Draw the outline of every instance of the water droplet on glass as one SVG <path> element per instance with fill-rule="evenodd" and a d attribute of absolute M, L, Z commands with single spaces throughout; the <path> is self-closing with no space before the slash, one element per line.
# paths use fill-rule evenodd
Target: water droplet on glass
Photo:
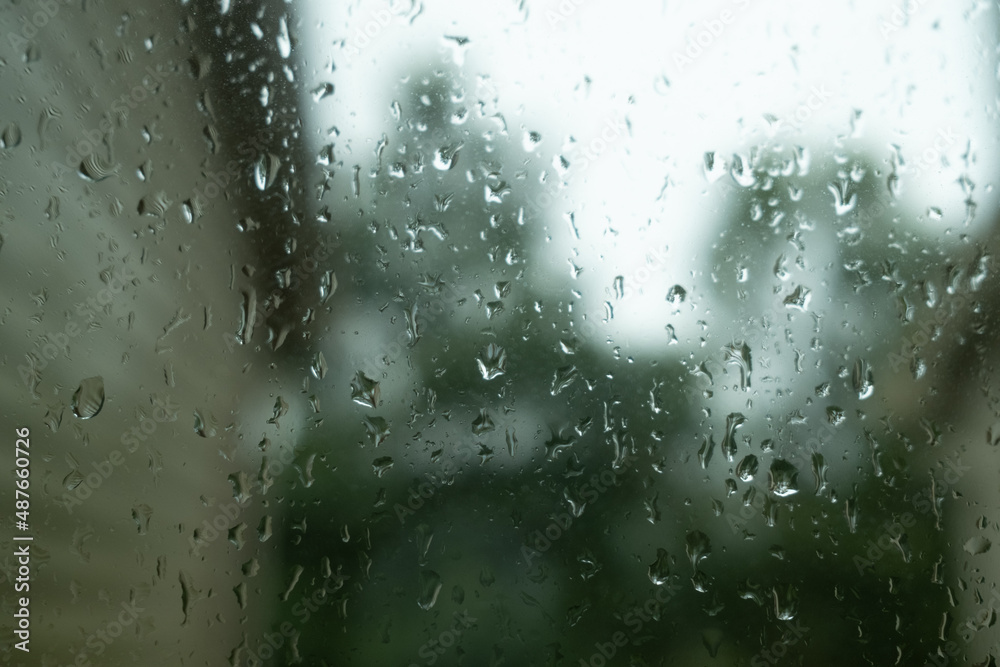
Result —
<path fill-rule="evenodd" d="M 351 383 L 351 397 L 354 402 L 366 407 L 375 408 L 379 402 L 380 390 L 380 386 L 378 382 L 368 377 L 363 372 L 358 371 L 353 379 Z"/>
<path fill-rule="evenodd" d="M 255 161 L 253 171 L 253 180 L 258 190 L 264 191 L 270 187 L 273 183 L 280 167 L 280 159 L 272 153 L 264 153 Z"/>
<path fill-rule="evenodd" d="M 703 157 L 704 159 L 703 164 L 705 177 L 709 183 L 714 183 L 726 174 L 726 166 L 725 161 L 719 159 L 714 151 L 706 151 Z"/>
<path fill-rule="evenodd" d="M 95 182 L 99 182 L 113 175 L 119 166 L 103 159 L 95 153 L 92 153 L 81 160 L 78 172 L 83 179 Z"/>
<path fill-rule="evenodd" d="M 752 481 L 758 471 L 759 465 L 758 459 L 754 454 L 749 454 L 742 459 L 738 465 L 736 471 L 737 476 L 743 481 L 746 482 Z"/>
<path fill-rule="evenodd" d="M 707 557 L 711 552 L 711 545 L 709 537 L 703 532 L 697 530 L 689 533 L 686 538 L 686 554 L 694 570 L 697 571 L 698 563 Z"/>
<path fill-rule="evenodd" d="M 132 520 L 136 523 L 138 534 L 143 535 L 147 534 L 151 517 L 153 510 L 148 504 L 139 504 L 132 508 Z"/>
<path fill-rule="evenodd" d="M 420 594 L 417 602 L 419 607 L 424 610 L 429 610 L 435 605 L 439 593 L 442 587 L 441 578 L 437 573 L 431 570 L 426 570 L 419 573 L 419 582 Z"/>
<path fill-rule="evenodd" d="M 798 492 L 797 479 L 798 470 L 794 465 L 783 459 L 778 459 L 772 462 L 769 473 L 769 488 L 770 492 L 779 497 L 785 497 L 793 495 Z"/>
<path fill-rule="evenodd" d="M 530 131 L 524 133 L 522 144 L 525 151 L 530 152 L 534 151 L 540 143 L 542 138 L 538 132 Z"/>
<path fill-rule="evenodd" d="M 779 585 L 773 586 L 772 593 L 775 615 L 777 619 L 786 621 L 795 619 L 798 609 L 798 596 L 796 588 L 791 584 L 789 584 L 783 588 Z"/>
<path fill-rule="evenodd" d="M 814 452 L 811 457 L 812 469 L 816 485 L 815 492 L 817 496 L 825 491 L 828 484 L 827 479 L 828 466 L 825 462 L 823 455 L 818 452 Z"/>
<path fill-rule="evenodd" d="M 74 415 L 81 419 L 89 419 L 95 417 L 102 409 L 105 399 L 105 391 L 103 379 L 100 375 L 83 380 L 73 396 L 71 405 Z"/>
<path fill-rule="evenodd" d="M 653 584 L 658 586 L 663 585 L 668 582 L 670 573 L 670 560 L 668 552 L 664 549 L 658 547 L 656 560 L 648 566 L 648 577 Z"/>
<path fill-rule="evenodd" d="M 842 408 L 835 406 L 829 406 L 826 410 L 827 420 L 831 425 L 838 426 L 842 425 L 846 418 L 845 412 Z"/>
<path fill-rule="evenodd" d="M 267 423 L 277 425 L 280 419 L 288 413 L 289 407 L 288 403 L 281 396 L 277 396 L 272 411 L 272 416 L 268 419 Z"/>
<path fill-rule="evenodd" d="M 85 477 L 78 469 L 74 469 L 63 479 L 62 484 L 65 489 L 69 491 L 73 491 L 84 481 Z"/>
<path fill-rule="evenodd" d="M 793 292 L 784 298 L 783 303 L 788 309 L 796 309 L 802 311 L 807 311 L 811 295 L 811 290 L 803 286 L 798 285 Z"/>
<path fill-rule="evenodd" d="M 318 102 L 334 93 L 334 84 L 327 82 L 320 84 L 317 88 L 313 89 L 312 94 L 314 101 Z"/>
<path fill-rule="evenodd" d="M 482 349 L 477 360 L 477 365 L 482 376 L 486 380 L 491 380 L 504 374 L 507 369 L 507 355 L 505 349 L 493 343 L 491 343 Z"/>
<path fill-rule="evenodd" d="M 474 420 L 472 424 L 472 430 L 475 435 L 481 435 L 485 433 L 493 431 L 495 428 L 495 424 L 488 412 L 484 409 L 480 409 L 478 416 Z"/>
<path fill-rule="evenodd" d="M 282 16 L 279 22 L 279 31 L 276 37 L 276 42 L 280 56 L 284 59 L 289 58 L 292 46 L 292 41 L 289 34 L 286 18 Z"/>
<path fill-rule="evenodd" d="M 369 440 L 377 447 L 383 443 L 390 433 L 389 423 L 383 417 L 374 416 L 372 417 L 367 417 L 363 420 Z"/>
<path fill-rule="evenodd" d="M 752 362 L 751 353 L 748 345 L 744 342 L 736 343 L 735 342 L 724 346 L 726 365 L 734 365 L 739 369 L 740 377 L 740 389 L 744 391 L 748 391 L 751 385 Z"/>
<path fill-rule="evenodd" d="M 738 154 L 734 154 L 730 170 L 730 174 L 734 182 L 738 185 L 744 188 L 749 188 L 753 186 L 757 183 L 757 177 L 754 169 L 748 157 Z"/>
<path fill-rule="evenodd" d="M 381 457 L 375 459 L 372 464 L 374 473 L 375 473 L 376 477 L 381 478 L 387 471 L 391 469 L 394 463 L 394 458 L 387 456 Z"/>
<path fill-rule="evenodd" d="M 327 363 L 323 354 L 320 350 L 315 356 L 310 367 L 312 374 L 318 379 L 324 379 L 328 369 Z"/>
<path fill-rule="evenodd" d="M 869 362 L 860 358 L 856 360 L 852 370 L 852 384 L 854 389 L 857 393 L 860 400 L 865 400 L 873 394 L 874 389 L 873 372 Z"/>
<path fill-rule="evenodd" d="M 7 149 L 16 147 L 20 144 L 22 137 L 21 131 L 19 125 L 11 121 L 4 129 L 0 135 L 0 148 L 4 148 Z"/>
<path fill-rule="evenodd" d="M 726 429 L 721 446 L 723 454 L 729 462 L 733 461 L 737 452 L 737 445 L 735 435 L 736 429 L 743 425 L 747 418 L 741 413 L 731 413 L 727 416 L 726 425 Z"/>
<path fill-rule="evenodd" d="M 857 195 L 850 191 L 850 182 L 846 180 L 840 180 L 836 184 L 832 183 L 828 184 L 828 188 L 834 197 L 834 207 L 836 215 L 840 216 L 852 211 L 857 202 Z"/>
<path fill-rule="evenodd" d="M 516 452 L 518 443 L 516 433 L 513 429 L 507 429 L 505 435 L 506 443 L 508 452 L 511 457 L 514 457 Z"/>
<path fill-rule="evenodd" d="M 989 551 L 992 545 L 990 540 L 982 536 L 975 536 L 966 541 L 963 548 L 966 552 L 972 555 L 980 555 Z"/>
<path fill-rule="evenodd" d="M 441 146 L 436 149 L 433 158 L 432 162 L 435 168 L 441 171 L 447 171 L 452 169 L 457 165 L 460 149 L 465 145 L 461 142 Z"/>
<path fill-rule="evenodd" d="M 702 469 L 706 469 L 713 455 L 715 444 L 714 439 L 712 435 L 704 437 L 703 442 L 698 452 L 698 459 Z"/>
<path fill-rule="evenodd" d="M 572 384 L 578 376 L 578 372 L 575 366 L 570 365 L 562 367 L 556 370 L 552 383 L 551 392 L 553 396 L 557 395 Z"/>
<path fill-rule="evenodd" d="M 162 218 L 168 209 L 171 203 L 165 192 L 162 191 L 144 196 L 138 203 L 137 210 L 139 214 L 153 217 Z"/>
<path fill-rule="evenodd" d="M 674 306 L 678 306 L 685 301 L 686 295 L 686 291 L 681 285 L 673 285 L 668 291 L 666 295 L 666 301 Z"/>
<path fill-rule="evenodd" d="M 200 436 L 204 438 L 215 437 L 216 431 L 211 421 L 202 416 L 201 412 L 198 410 L 194 410 L 194 431 Z"/>

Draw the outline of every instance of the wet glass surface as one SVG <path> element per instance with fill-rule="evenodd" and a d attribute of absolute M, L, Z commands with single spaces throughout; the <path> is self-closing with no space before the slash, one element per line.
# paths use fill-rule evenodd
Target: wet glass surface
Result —
<path fill-rule="evenodd" d="M 1000 655 L 998 573 L 992 548 L 1000 514 L 996 245 L 1000 11 L 995 3 L 870 2 L 823 6 L 730 0 L 633 6 L 582 0 L 458 1 L 117 3 L 19 0 L 0 8 L 0 303 L 3 422 L 11 473 L 0 486 L 9 549 L 3 555 L 4 664 L 61 665 L 991 665 Z"/>

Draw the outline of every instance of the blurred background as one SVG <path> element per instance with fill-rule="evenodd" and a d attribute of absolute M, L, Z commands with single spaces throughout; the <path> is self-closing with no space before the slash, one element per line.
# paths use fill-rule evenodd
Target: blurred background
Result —
<path fill-rule="evenodd" d="M 1000 516 L 996 243 L 1000 5 L 987 2 L 648 2 L 630 6 L 587 0 L 289 2 L 189 1 L 127 5 L 111 0 L 8 0 L 0 11 L 0 344 L 2 415 L 13 470 L 14 427 L 31 428 L 32 652 L 2 644 L 3 664 L 60 665 L 995 665 L 1000 654 L 998 568 L 992 548 Z M 12 591 L 18 567 L 11 548 L 1 558 L 4 590 Z M 3 595 L 4 626 L 13 629 L 14 593 Z M 4 507 L 14 506 L 14 474 L 0 488 Z"/>

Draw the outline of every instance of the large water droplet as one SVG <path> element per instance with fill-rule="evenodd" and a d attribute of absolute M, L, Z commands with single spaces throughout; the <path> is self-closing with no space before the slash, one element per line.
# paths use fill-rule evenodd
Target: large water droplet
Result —
<path fill-rule="evenodd" d="M 253 179 L 256 186 L 259 190 L 263 191 L 269 188 L 273 183 L 280 167 L 280 159 L 272 153 L 264 153 L 254 162 Z"/>
<path fill-rule="evenodd" d="M 736 471 L 737 476 L 743 481 L 746 482 L 752 481 L 758 470 L 759 466 L 758 458 L 754 454 L 749 454 L 742 459 L 738 465 Z"/>
<path fill-rule="evenodd" d="M 333 83 L 326 82 L 321 84 L 312 91 L 313 100 L 317 102 L 333 94 L 335 89 Z"/>
<path fill-rule="evenodd" d="M 771 464 L 769 475 L 769 490 L 775 495 L 781 497 L 785 497 L 793 495 L 798 492 L 797 479 L 798 470 L 795 466 L 783 459 L 777 459 Z"/>
<path fill-rule="evenodd" d="M 860 400 L 866 399 L 872 395 L 874 390 L 873 372 L 869 363 L 865 360 L 858 358 L 855 363 L 852 372 L 852 382 L 854 390 L 856 391 Z"/>
<path fill-rule="evenodd" d="M 379 402 L 380 386 L 378 382 L 368 377 L 363 372 L 358 371 L 352 381 L 351 386 L 351 397 L 354 402 L 366 407 L 375 408 Z"/>
<path fill-rule="evenodd" d="M 482 376 L 486 380 L 491 380 L 504 374 L 507 369 L 507 355 L 505 349 L 494 343 L 491 343 L 483 349 L 477 359 L 477 365 Z"/>
<path fill-rule="evenodd" d="M 688 534 L 686 538 L 686 554 L 694 570 L 697 570 L 698 563 L 707 557 L 711 552 L 711 545 L 709 537 L 703 532 L 696 530 Z"/>
<path fill-rule="evenodd" d="M 725 356 L 727 365 L 734 365 L 738 367 L 740 374 L 740 389 L 747 392 L 750 388 L 751 382 L 752 362 L 750 349 L 746 343 L 734 343 L 725 345 Z"/>
<path fill-rule="evenodd" d="M 787 308 L 803 311 L 807 311 L 811 295 L 811 290 L 799 284 L 792 293 L 784 298 L 783 303 Z"/>
<path fill-rule="evenodd" d="M 540 133 L 533 131 L 529 131 L 524 133 L 522 142 L 523 148 L 526 152 L 531 152 L 535 150 L 542 140 Z"/>
<path fill-rule="evenodd" d="M 91 153 L 82 160 L 79 167 L 79 173 L 84 179 L 96 182 L 104 180 L 114 174 L 119 166 L 108 161 L 104 160 L 95 153 Z"/>
<path fill-rule="evenodd" d="M 715 444 L 713 435 L 708 435 L 703 440 L 703 442 L 698 452 L 698 458 L 702 469 L 706 469 L 713 455 Z"/>
<path fill-rule="evenodd" d="M 737 452 L 737 445 L 735 435 L 736 429 L 743 425 L 747 418 L 741 413 L 731 413 L 727 416 L 726 429 L 721 447 L 723 454 L 729 462 L 733 461 Z"/>
<path fill-rule="evenodd" d="M 459 143 L 442 146 L 436 149 L 433 158 L 433 164 L 435 168 L 441 171 L 447 171 L 453 169 L 457 164 L 460 150 L 464 143 Z"/>
<path fill-rule="evenodd" d="M 279 22 L 279 31 L 276 37 L 276 42 L 278 47 L 279 53 L 283 59 L 289 58 L 292 46 L 292 40 L 289 34 L 286 18 L 282 16 Z"/>
<path fill-rule="evenodd" d="M 551 392 L 553 396 L 557 395 L 572 384 L 577 378 L 579 374 L 576 366 L 571 365 L 562 367 L 556 370 L 552 383 Z"/>
<path fill-rule="evenodd" d="M 102 408 L 105 400 L 105 390 L 102 376 L 95 376 L 82 381 L 72 398 L 72 408 L 74 415 L 81 419 L 89 419 L 97 415 Z"/>
<path fill-rule="evenodd" d="M 798 610 L 798 596 L 796 588 L 790 583 L 785 587 L 775 586 L 772 590 L 772 594 L 774 605 L 775 616 L 780 620 L 791 620 L 795 618 Z"/>
<path fill-rule="evenodd" d="M 326 375 L 328 368 L 325 358 L 322 352 L 320 350 L 315 356 L 310 367 L 312 374 L 318 379 L 323 379 Z"/>
<path fill-rule="evenodd" d="M 367 417 L 363 420 L 369 440 L 377 447 L 383 443 L 390 433 L 390 427 L 388 422 L 382 417 L 375 416 L 371 417 Z"/>
<path fill-rule="evenodd" d="M 15 122 L 10 122 L 4 129 L 0 137 L 0 148 L 4 148 L 7 149 L 15 147 L 20 144 L 22 137 L 21 131 L 19 127 Z"/>
<path fill-rule="evenodd" d="M 429 610 L 435 605 L 437 598 L 442 586 L 441 578 L 437 573 L 431 570 L 420 571 L 419 577 L 420 595 L 417 602 L 419 607 L 424 610 Z"/>
<path fill-rule="evenodd" d="M 670 560 L 668 552 L 664 549 L 658 547 L 656 560 L 648 567 L 648 577 L 653 584 L 658 586 L 667 583 L 669 579 L 670 569 Z"/>

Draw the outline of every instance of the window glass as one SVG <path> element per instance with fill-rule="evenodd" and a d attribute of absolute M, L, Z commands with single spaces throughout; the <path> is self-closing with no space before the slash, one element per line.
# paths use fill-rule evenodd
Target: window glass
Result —
<path fill-rule="evenodd" d="M 997 618 L 998 425 L 996 297 L 998 4 L 985 2 L 762 3 L 745 0 L 619 4 L 594 0 L 286 2 L 18 0 L 0 10 L 0 328 L 7 476 L 1 487 L 11 548 L 3 558 L 4 608 L 12 627 L 1 651 L 11 664 L 415 665 L 994 664 L 1000 654 Z"/>

